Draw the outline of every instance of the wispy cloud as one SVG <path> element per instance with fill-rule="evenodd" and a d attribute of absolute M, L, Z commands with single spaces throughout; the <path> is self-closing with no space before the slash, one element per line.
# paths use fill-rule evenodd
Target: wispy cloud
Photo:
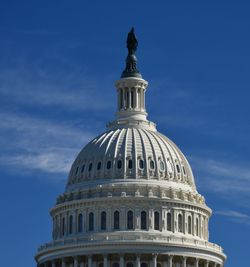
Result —
<path fill-rule="evenodd" d="M 250 193 L 250 168 L 248 164 L 244 165 L 242 163 L 231 161 L 228 162 L 215 159 L 205 159 L 190 157 L 190 160 L 195 171 L 195 172 L 199 174 L 199 180 L 200 184 L 203 189 L 222 193 L 225 195 L 233 196 L 235 194 L 242 194 L 245 196 L 249 197 Z"/>
<path fill-rule="evenodd" d="M 250 225 L 250 215 L 240 212 L 231 210 L 227 210 L 225 211 L 216 211 L 214 212 L 215 214 L 227 217 L 231 220 L 238 223 L 241 223 L 245 224 Z"/>
<path fill-rule="evenodd" d="M 72 110 L 104 110 L 113 106 L 111 101 L 106 101 L 108 98 L 107 88 L 105 88 L 105 81 L 102 82 L 102 89 L 96 79 L 88 78 L 86 74 L 78 70 L 74 73 L 66 73 L 63 71 L 53 75 L 41 69 L 33 70 L 29 68 L 17 68 L 1 71 L 0 74 L 0 96 L 13 103 L 23 104 L 31 106 L 51 106 L 55 108 L 62 108 Z"/>
<path fill-rule="evenodd" d="M 3 138 L 1 138 L 0 164 L 8 167 L 9 168 L 18 168 L 32 171 L 33 170 L 38 170 L 51 173 L 67 173 L 74 158 L 82 146 L 93 137 L 92 133 L 80 130 L 68 124 L 61 124 L 41 119 L 6 113 L 0 113 L 0 133 Z"/>

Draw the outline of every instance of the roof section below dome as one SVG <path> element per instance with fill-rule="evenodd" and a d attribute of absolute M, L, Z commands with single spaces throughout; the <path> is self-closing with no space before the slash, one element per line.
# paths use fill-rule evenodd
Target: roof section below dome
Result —
<path fill-rule="evenodd" d="M 176 145 L 165 136 L 157 132 L 139 128 L 122 128 L 108 131 L 95 138 L 82 149 L 72 166 L 69 176 L 66 191 L 82 187 L 86 187 L 91 183 L 95 181 L 99 184 L 116 181 L 134 181 L 137 183 L 154 182 L 161 181 L 161 185 L 167 187 L 177 187 L 184 186 L 185 190 L 196 191 L 193 175 L 188 161 Z"/>

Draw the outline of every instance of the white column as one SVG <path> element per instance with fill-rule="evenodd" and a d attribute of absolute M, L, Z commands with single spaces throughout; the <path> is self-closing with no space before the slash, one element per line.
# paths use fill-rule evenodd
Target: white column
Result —
<path fill-rule="evenodd" d="M 182 267 L 186 267 L 188 265 L 186 263 L 187 259 L 188 258 L 184 257 L 183 256 Z"/>
<path fill-rule="evenodd" d="M 128 101 L 129 103 L 128 108 L 131 109 L 131 88 L 128 89 L 128 94 L 129 98 Z"/>
<path fill-rule="evenodd" d="M 92 267 L 92 255 L 89 255 L 88 258 L 88 267 Z"/>
<path fill-rule="evenodd" d="M 80 267 L 84 267 L 84 263 L 83 260 L 80 264 Z"/>
<path fill-rule="evenodd" d="M 74 257 L 74 266 L 73 264 L 74 267 L 78 267 L 78 261 L 77 257 Z"/>
<path fill-rule="evenodd" d="M 103 256 L 103 265 L 104 267 L 108 267 L 108 257 L 105 253 Z"/>
<path fill-rule="evenodd" d="M 124 267 L 124 255 L 122 254 L 120 254 L 120 266 L 118 267 Z"/>
<path fill-rule="evenodd" d="M 168 260 L 168 267 L 172 267 L 173 265 L 173 256 L 171 255 L 169 255 Z"/>
<path fill-rule="evenodd" d="M 140 109 L 141 109 L 141 102 L 140 99 L 141 101 L 140 96 L 140 90 L 141 89 L 137 88 L 137 108 Z"/>
<path fill-rule="evenodd" d="M 209 262 L 208 259 L 205 263 L 205 267 L 209 267 Z"/>
<path fill-rule="evenodd" d="M 200 259 L 196 258 L 195 267 L 199 267 L 199 260 Z"/>
<path fill-rule="evenodd" d="M 66 267 L 65 259 L 63 258 L 62 257 L 61 263 L 61 267 Z"/>
<path fill-rule="evenodd" d="M 157 267 L 157 254 L 152 254 L 152 267 Z"/>
<path fill-rule="evenodd" d="M 138 253 L 136 256 L 136 266 L 134 267 L 140 267 L 140 256 Z"/>
<path fill-rule="evenodd" d="M 52 267 L 56 267 L 55 260 L 52 260 Z"/>

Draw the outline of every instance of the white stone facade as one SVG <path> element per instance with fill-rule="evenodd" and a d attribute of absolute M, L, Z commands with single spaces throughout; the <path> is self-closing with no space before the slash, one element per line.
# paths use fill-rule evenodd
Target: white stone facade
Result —
<path fill-rule="evenodd" d="M 209 234 L 208 227 L 211 209 L 206 206 L 204 197 L 197 192 L 192 171 L 188 161 L 177 146 L 165 136 L 158 132 L 154 123 L 147 120 L 147 115 L 145 107 L 145 93 L 148 83 L 141 78 L 121 78 L 116 84 L 118 99 L 117 119 L 113 122 L 108 124 L 108 130 L 94 139 L 83 148 L 72 165 L 65 192 L 57 198 L 57 204 L 50 211 L 53 221 L 53 241 L 45 244 L 40 247 L 36 256 L 38 267 L 210 267 L 222 267 L 226 258 L 221 247 L 209 242 Z"/>

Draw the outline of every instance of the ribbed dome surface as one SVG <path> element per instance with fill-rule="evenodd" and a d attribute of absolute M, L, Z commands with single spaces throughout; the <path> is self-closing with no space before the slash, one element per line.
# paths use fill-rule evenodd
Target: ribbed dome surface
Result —
<path fill-rule="evenodd" d="M 131 181 L 136 179 L 136 183 L 145 182 L 151 180 L 160 180 L 166 186 L 171 184 L 171 187 L 178 187 L 182 184 L 189 190 L 194 191 L 196 190 L 192 171 L 186 158 L 175 144 L 165 136 L 156 131 L 132 127 L 134 128 L 124 128 L 107 131 L 95 138 L 84 147 L 75 160 L 70 171 L 66 190 L 77 189 L 78 185 L 82 187 L 94 181 L 102 183 L 102 181 L 117 180 Z"/>

